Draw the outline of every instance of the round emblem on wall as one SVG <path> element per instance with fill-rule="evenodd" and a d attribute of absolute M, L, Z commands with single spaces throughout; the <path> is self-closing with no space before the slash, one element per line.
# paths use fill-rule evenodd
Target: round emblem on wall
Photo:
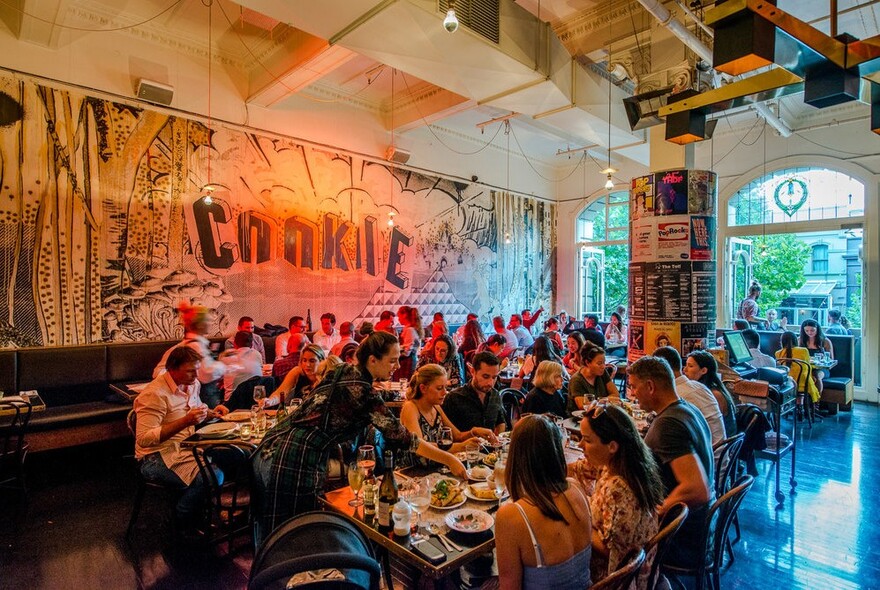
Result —
<path fill-rule="evenodd" d="M 803 180 L 797 177 L 789 177 L 778 184 L 774 192 L 774 200 L 776 204 L 786 215 L 790 217 L 802 207 L 806 203 L 808 196 L 808 190 L 807 183 Z"/>

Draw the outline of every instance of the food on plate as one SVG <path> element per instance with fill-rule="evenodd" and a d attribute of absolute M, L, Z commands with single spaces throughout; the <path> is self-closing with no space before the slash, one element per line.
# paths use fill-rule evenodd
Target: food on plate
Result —
<path fill-rule="evenodd" d="M 479 466 L 474 466 L 470 471 L 470 477 L 473 479 L 486 479 L 490 473 L 490 471 L 487 467 Z"/>
<path fill-rule="evenodd" d="M 498 454 L 493 452 L 486 455 L 483 459 L 483 463 L 491 467 L 498 461 Z"/>
<path fill-rule="evenodd" d="M 455 481 L 447 479 L 442 479 L 436 483 L 431 493 L 431 505 L 437 507 L 445 507 L 460 503 L 464 501 L 464 497 L 461 489 Z"/>
<path fill-rule="evenodd" d="M 470 493 L 475 497 L 479 499 L 488 500 L 495 500 L 497 497 L 494 489 L 490 489 L 488 486 L 480 485 L 470 485 L 469 488 Z"/>

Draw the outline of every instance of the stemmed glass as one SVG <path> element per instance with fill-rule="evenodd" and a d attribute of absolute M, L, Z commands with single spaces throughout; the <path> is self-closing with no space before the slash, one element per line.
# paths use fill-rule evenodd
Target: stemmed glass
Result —
<path fill-rule="evenodd" d="M 432 487 L 428 478 L 417 479 L 412 480 L 408 498 L 410 506 L 417 515 L 416 530 L 412 537 L 415 541 L 424 538 L 419 532 L 421 515 L 429 509 L 430 505 Z"/>
<path fill-rule="evenodd" d="M 375 467 L 375 450 L 373 445 L 363 445 L 359 447 L 358 452 L 357 466 L 363 471 L 364 479 L 368 479 L 372 474 Z"/>
<path fill-rule="evenodd" d="M 354 507 L 364 505 L 364 500 L 359 495 L 363 485 L 365 477 L 364 469 L 359 466 L 357 462 L 353 462 L 348 465 L 348 481 L 351 488 L 355 494 L 355 498 L 349 501 L 348 504 Z"/>
<path fill-rule="evenodd" d="M 449 452 L 452 447 L 453 441 L 452 429 L 449 427 L 441 427 L 437 436 L 437 445 L 441 450 Z M 440 473 L 449 474 L 450 472 L 447 466 L 442 465 L 440 469 Z"/>
<path fill-rule="evenodd" d="M 253 388 L 253 398 L 255 403 L 262 406 L 263 405 L 263 401 L 266 397 L 266 393 L 265 386 L 258 385 Z"/>

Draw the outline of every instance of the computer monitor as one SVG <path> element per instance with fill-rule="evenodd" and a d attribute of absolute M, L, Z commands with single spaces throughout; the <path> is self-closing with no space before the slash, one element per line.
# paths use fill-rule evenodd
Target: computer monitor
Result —
<path fill-rule="evenodd" d="M 747 343 L 745 341 L 741 331 L 728 331 L 723 333 L 725 347 L 728 352 L 730 360 L 732 365 L 747 363 L 753 360 L 753 357 L 749 350 Z"/>

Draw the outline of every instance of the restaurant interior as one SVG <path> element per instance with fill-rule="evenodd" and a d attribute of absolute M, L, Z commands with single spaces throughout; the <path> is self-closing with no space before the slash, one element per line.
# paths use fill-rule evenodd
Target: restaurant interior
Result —
<path fill-rule="evenodd" d="M 873 588 L 880 576 L 871 548 L 880 543 L 878 477 L 880 378 L 880 149 L 880 2 L 876 0 L 228 0 L 0 0 L 0 298 L 7 308 L 0 325 L 0 588 L 262 588 L 255 576 L 277 559 L 259 541 L 250 507 L 220 506 L 200 539 L 185 538 L 174 522 L 174 495 L 143 476 L 136 400 L 172 347 L 191 336 L 181 304 L 210 310 L 202 335 L 215 354 L 249 322 L 265 347 L 262 362 L 272 403 L 278 338 L 298 321 L 316 344 L 328 312 L 336 327 L 375 325 L 387 310 L 404 346 L 412 321 L 398 309 L 417 309 L 426 331 L 415 340 L 436 340 L 428 326 L 439 312 L 450 337 L 474 315 L 488 337 L 494 320 L 529 311 L 538 315 L 526 345 L 514 343 L 498 383 L 507 431 L 516 424 L 539 367 L 532 337 L 556 331 L 560 359 L 569 351 L 566 337 L 594 314 L 605 337 L 609 379 L 637 427 L 649 404 L 640 409 L 627 368 L 666 344 L 685 362 L 694 351 L 709 349 L 736 402 L 753 404 L 769 431 L 751 462 L 737 460 L 728 481 L 715 484 L 716 500 L 745 485 L 717 543 L 707 540 L 708 563 L 677 577 L 682 587 L 749 588 Z M 425 542 L 372 528 L 344 476 L 351 458 L 342 446 L 320 502 L 380 568 L 358 587 L 511 587 L 492 531 L 462 532 L 433 503 L 420 522 L 445 522 L 450 534 Z M 788 361 L 779 335 L 804 333 L 803 322 L 827 328 L 844 316 L 843 331 L 828 331 L 826 353 Z M 596 409 L 585 396 L 558 422 L 568 463 L 583 460 L 580 419 Z M 633 565 L 623 588 L 656 587 L 652 569 L 676 577 L 656 556 L 662 546 L 619 562 Z M 286 541 L 303 555 L 316 555 L 333 518 L 292 531 Z M 395 419 L 401 416 L 407 374 L 372 372 Z M 482 457 L 458 455 L 463 464 L 508 454 L 495 435 L 481 434 Z M 784 369 L 779 382 L 752 366 L 757 348 Z M 628 330 L 616 350 L 606 330 L 617 308 Z M 336 566 L 330 561 L 289 587 L 307 587 Z M 461 382 L 480 379 L 469 355 L 461 355 Z M 188 459 L 205 454 L 194 433 L 184 445 Z M 759 334 L 761 346 L 741 348 L 743 328 Z M 261 434 L 247 401 L 245 431 Z M 229 520 L 244 513 L 245 526 L 233 533 Z M 440 550 L 436 564 L 414 548 Z M 763 393 L 732 382 L 766 383 Z M 485 507 L 465 493 L 465 509 Z M 405 469 L 398 482 L 414 497 Z M 25 405 L 26 428 L 13 422 Z"/>

